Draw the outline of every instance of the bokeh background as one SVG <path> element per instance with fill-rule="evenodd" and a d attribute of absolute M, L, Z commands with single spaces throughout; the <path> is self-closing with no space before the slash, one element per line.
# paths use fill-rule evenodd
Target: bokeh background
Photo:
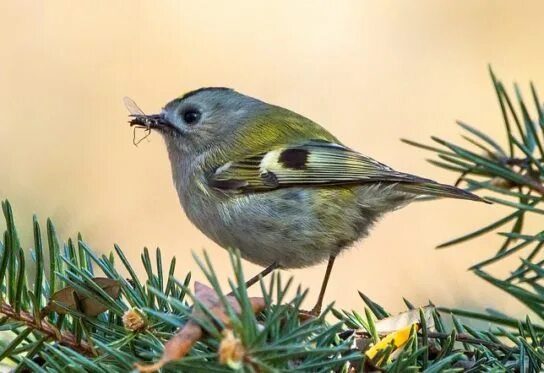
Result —
<path fill-rule="evenodd" d="M 226 252 L 208 240 L 188 221 L 180 207 L 171 181 L 170 168 L 162 139 L 155 134 L 135 148 L 122 99 L 130 95 L 147 112 L 158 111 L 163 104 L 182 93 L 203 86 L 227 86 L 306 115 L 328 128 L 347 144 L 398 169 L 452 183 L 457 177 L 425 162 L 429 154 L 399 142 L 400 137 L 426 141 L 431 135 L 458 140 L 460 131 L 453 121 L 460 118 L 503 140 L 502 122 L 487 70 L 489 62 L 504 81 L 519 81 L 526 90 L 529 79 L 544 90 L 543 1 L 467 1 L 197 1 L 91 1 L 5 1 L 0 1 L 0 197 L 11 199 L 27 248 L 30 244 L 31 213 L 53 218 L 62 237 L 75 236 L 79 230 L 97 251 L 109 252 L 116 241 L 143 273 L 139 260 L 142 247 L 161 247 L 165 258 L 178 257 L 178 277 L 191 270 L 197 279 L 202 279 L 190 251 L 207 248 L 224 282 L 231 273 Z M 518 304 L 466 270 L 472 264 L 495 251 L 498 241 L 493 235 L 445 250 L 434 250 L 436 244 L 483 225 L 504 212 L 504 208 L 460 201 L 438 201 L 412 205 L 385 218 L 369 238 L 338 259 L 326 299 L 346 309 L 363 307 L 356 290 L 361 290 L 394 312 L 402 310 L 402 295 L 418 305 L 432 299 L 436 304 L 480 309 L 497 306 L 517 316 L 524 312 Z M 311 289 L 308 305 L 316 298 L 324 266 L 289 271 L 298 283 Z M 260 269 L 246 262 L 248 276 Z"/>

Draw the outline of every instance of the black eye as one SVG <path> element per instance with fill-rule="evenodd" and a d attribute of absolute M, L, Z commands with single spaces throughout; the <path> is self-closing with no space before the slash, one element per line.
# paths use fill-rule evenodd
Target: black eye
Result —
<path fill-rule="evenodd" d="M 187 124 L 191 125 L 197 123 L 201 117 L 201 113 L 198 110 L 194 109 L 187 109 L 183 114 L 183 119 Z"/>

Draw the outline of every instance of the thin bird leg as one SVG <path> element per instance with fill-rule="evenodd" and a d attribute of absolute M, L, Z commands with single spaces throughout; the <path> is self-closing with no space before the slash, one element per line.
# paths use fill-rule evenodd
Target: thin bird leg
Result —
<path fill-rule="evenodd" d="M 318 316 L 321 312 L 322 305 L 325 293 L 328 283 L 335 259 L 335 256 L 331 255 L 328 262 L 324 278 L 322 283 L 321 288 L 316 305 L 314 307 L 310 312 L 310 314 L 314 316 Z"/>
<path fill-rule="evenodd" d="M 245 284 L 246 288 L 250 287 L 259 281 L 260 279 L 265 277 L 276 269 L 280 268 L 280 267 L 279 263 L 275 262 L 272 263 L 272 264 L 259 273 L 248 280 Z M 234 295 L 233 292 L 232 292 L 227 295 Z"/>

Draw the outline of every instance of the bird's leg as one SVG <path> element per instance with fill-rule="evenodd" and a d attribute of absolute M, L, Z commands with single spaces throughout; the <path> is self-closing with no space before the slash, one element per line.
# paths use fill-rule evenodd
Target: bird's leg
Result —
<path fill-rule="evenodd" d="M 265 277 L 276 269 L 280 268 L 280 267 L 279 263 L 275 262 L 273 262 L 273 263 L 258 274 L 254 276 L 247 281 L 246 282 L 246 288 L 248 288 L 258 282 L 261 277 L 263 278 Z"/>
<path fill-rule="evenodd" d="M 276 269 L 280 268 L 280 266 L 278 262 L 273 262 L 272 264 L 256 275 L 251 278 L 245 283 L 245 287 L 248 288 L 258 282 L 260 278 L 264 278 L 265 277 L 269 274 Z M 232 292 L 227 295 L 233 295 L 233 292 Z"/>
<path fill-rule="evenodd" d="M 331 255 L 328 262 L 324 278 L 321 287 L 319 295 L 316 304 L 310 312 L 310 314 L 314 316 L 318 316 L 321 312 L 321 311 L 323 300 L 328 283 L 333 266 L 334 265 L 335 257 L 334 255 Z"/>

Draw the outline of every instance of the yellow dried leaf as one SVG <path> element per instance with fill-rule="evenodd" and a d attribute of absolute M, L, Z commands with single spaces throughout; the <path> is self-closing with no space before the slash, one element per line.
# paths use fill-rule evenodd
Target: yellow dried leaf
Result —
<path fill-rule="evenodd" d="M 373 359 L 379 351 L 384 349 L 388 346 L 392 344 L 396 350 L 404 346 L 409 339 L 412 328 L 418 328 L 418 323 L 413 324 L 390 334 L 383 338 L 377 343 L 368 350 L 365 353 L 368 358 Z"/>

